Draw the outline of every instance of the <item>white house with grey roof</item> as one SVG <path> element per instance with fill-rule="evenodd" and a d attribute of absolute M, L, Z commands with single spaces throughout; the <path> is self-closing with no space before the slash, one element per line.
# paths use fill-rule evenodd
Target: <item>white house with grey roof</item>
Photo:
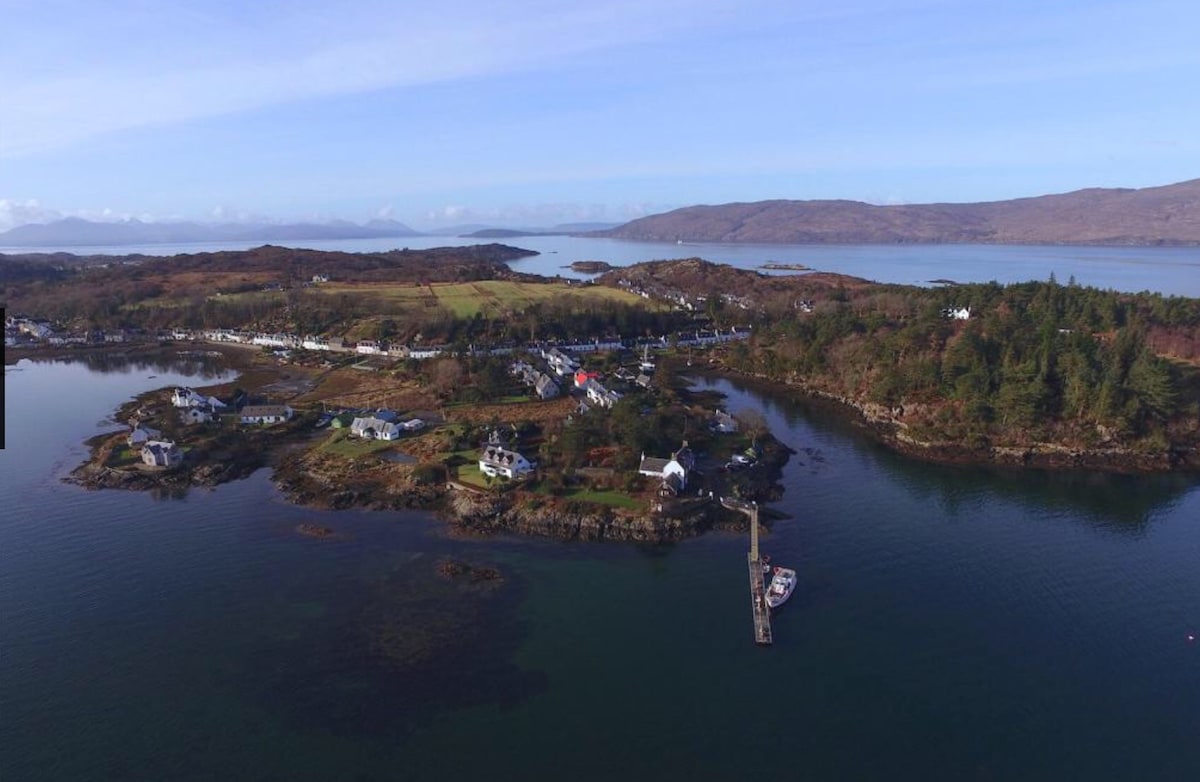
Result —
<path fill-rule="evenodd" d="M 162 437 L 162 431 L 145 426 L 139 422 L 133 424 L 131 430 L 127 436 L 126 441 L 128 446 L 132 447 L 143 445 L 152 440 L 160 440 Z"/>
<path fill-rule="evenodd" d="M 481 472 L 492 477 L 502 477 L 510 479 L 516 479 L 534 470 L 532 464 L 521 454 L 494 444 L 485 446 L 479 458 L 478 465 Z"/>
<path fill-rule="evenodd" d="M 183 454 L 173 441 L 159 440 L 149 440 L 142 446 L 140 453 L 142 462 L 148 466 L 159 467 L 171 467 L 180 463 L 183 458 Z"/>
<path fill-rule="evenodd" d="M 686 487 L 689 473 L 693 470 L 695 462 L 693 454 L 684 441 L 680 448 L 668 458 L 648 457 L 643 452 L 639 466 L 639 474 L 659 479 L 663 482 L 663 487 L 669 489 L 673 495 Z"/>
<path fill-rule="evenodd" d="M 273 424 L 289 421 L 294 413 L 293 409 L 286 405 L 248 405 L 240 410 L 240 422 L 244 424 Z"/>
<path fill-rule="evenodd" d="M 558 384 L 548 375 L 539 373 L 536 381 L 534 385 L 534 390 L 539 399 L 546 400 L 559 396 L 560 390 Z"/>

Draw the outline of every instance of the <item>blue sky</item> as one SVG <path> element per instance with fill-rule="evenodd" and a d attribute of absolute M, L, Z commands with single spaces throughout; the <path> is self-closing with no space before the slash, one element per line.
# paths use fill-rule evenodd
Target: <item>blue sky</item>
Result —
<path fill-rule="evenodd" d="M 577 6 L 560 2 L 310 2 L 303 0 L 223 2 L 0 0 L 0 228 L 61 216 L 214 219 L 396 218 L 420 228 L 463 222 L 538 225 L 580 220 L 622 220 L 683 205 L 778 198 L 850 198 L 877 203 L 990 200 L 1097 186 L 1149 186 L 1200 177 L 1199 4 L 1173 0 L 1114 2 L 879 0 L 727 2 L 723 0 L 597 0 Z"/>

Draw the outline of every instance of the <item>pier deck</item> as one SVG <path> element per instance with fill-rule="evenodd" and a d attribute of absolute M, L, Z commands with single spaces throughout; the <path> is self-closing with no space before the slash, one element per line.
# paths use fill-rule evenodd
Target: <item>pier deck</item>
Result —
<path fill-rule="evenodd" d="M 770 609 L 766 602 L 762 563 L 759 550 L 758 509 L 757 503 L 740 500 L 735 498 L 721 497 L 720 502 L 726 508 L 744 513 L 749 517 L 750 535 L 750 549 L 748 553 L 749 578 L 755 637 L 755 642 L 760 645 L 770 645 L 773 641 L 770 620 Z"/>
<path fill-rule="evenodd" d="M 773 641 L 770 620 L 770 610 L 765 599 L 765 590 L 761 560 L 754 556 L 748 555 L 748 564 L 755 638 L 755 642 L 760 645 L 770 645 Z"/>

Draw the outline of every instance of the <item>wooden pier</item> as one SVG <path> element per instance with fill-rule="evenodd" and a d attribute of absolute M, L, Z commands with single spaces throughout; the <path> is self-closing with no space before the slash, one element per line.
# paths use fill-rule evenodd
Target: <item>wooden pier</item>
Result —
<path fill-rule="evenodd" d="M 747 556 L 755 642 L 760 645 L 770 645 L 773 641 L 770 619 L 770 610 L 765 597 L 764 573 L 758 543 L 758 504 L 721 497 L 721 502 L 724 507 L 747 514 L 750 520 L 750 549 Z"/>
<path fill-rule="evenodd" d="M 771 645 L 773 640 L 770 619 L 770 610 L 766 602 L 762 565 L 761 560 L 755 557 L 748 556 L 750 587 L 755 638 L 755 642 L 760 645 Z"/>

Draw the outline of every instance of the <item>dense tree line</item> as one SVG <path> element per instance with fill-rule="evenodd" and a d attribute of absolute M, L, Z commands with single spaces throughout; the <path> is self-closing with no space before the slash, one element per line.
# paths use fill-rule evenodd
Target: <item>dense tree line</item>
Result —
<path fill-rule="evenodd" d="M 927 411 L 919 422 L 930 435 L 984 442 L 994 437 L 1062 435 L 1064 426 L 1084 445 L 1115 439 L 1165 447 L 1181 430 L 1194 431 L 1197 405 L 1193 370 L 1156 353 L 1147 337 L 1157 330 L 1194 332 L 1200 323 L 1200 301 L 1149 294 L 1123 294 L 1051 281 L 1003 286 L 995 283 L 926 289 L 880 286 L 857 298 L 833 296 L 810 312 L 763 324 L 754 345 L 735 345 L 728 357 L 735 368 L 785 379 L 798 379 L 830 393 L 891 408 Z M 955 319 L 946 311 L 969 306 L 968 320 Z"/>

